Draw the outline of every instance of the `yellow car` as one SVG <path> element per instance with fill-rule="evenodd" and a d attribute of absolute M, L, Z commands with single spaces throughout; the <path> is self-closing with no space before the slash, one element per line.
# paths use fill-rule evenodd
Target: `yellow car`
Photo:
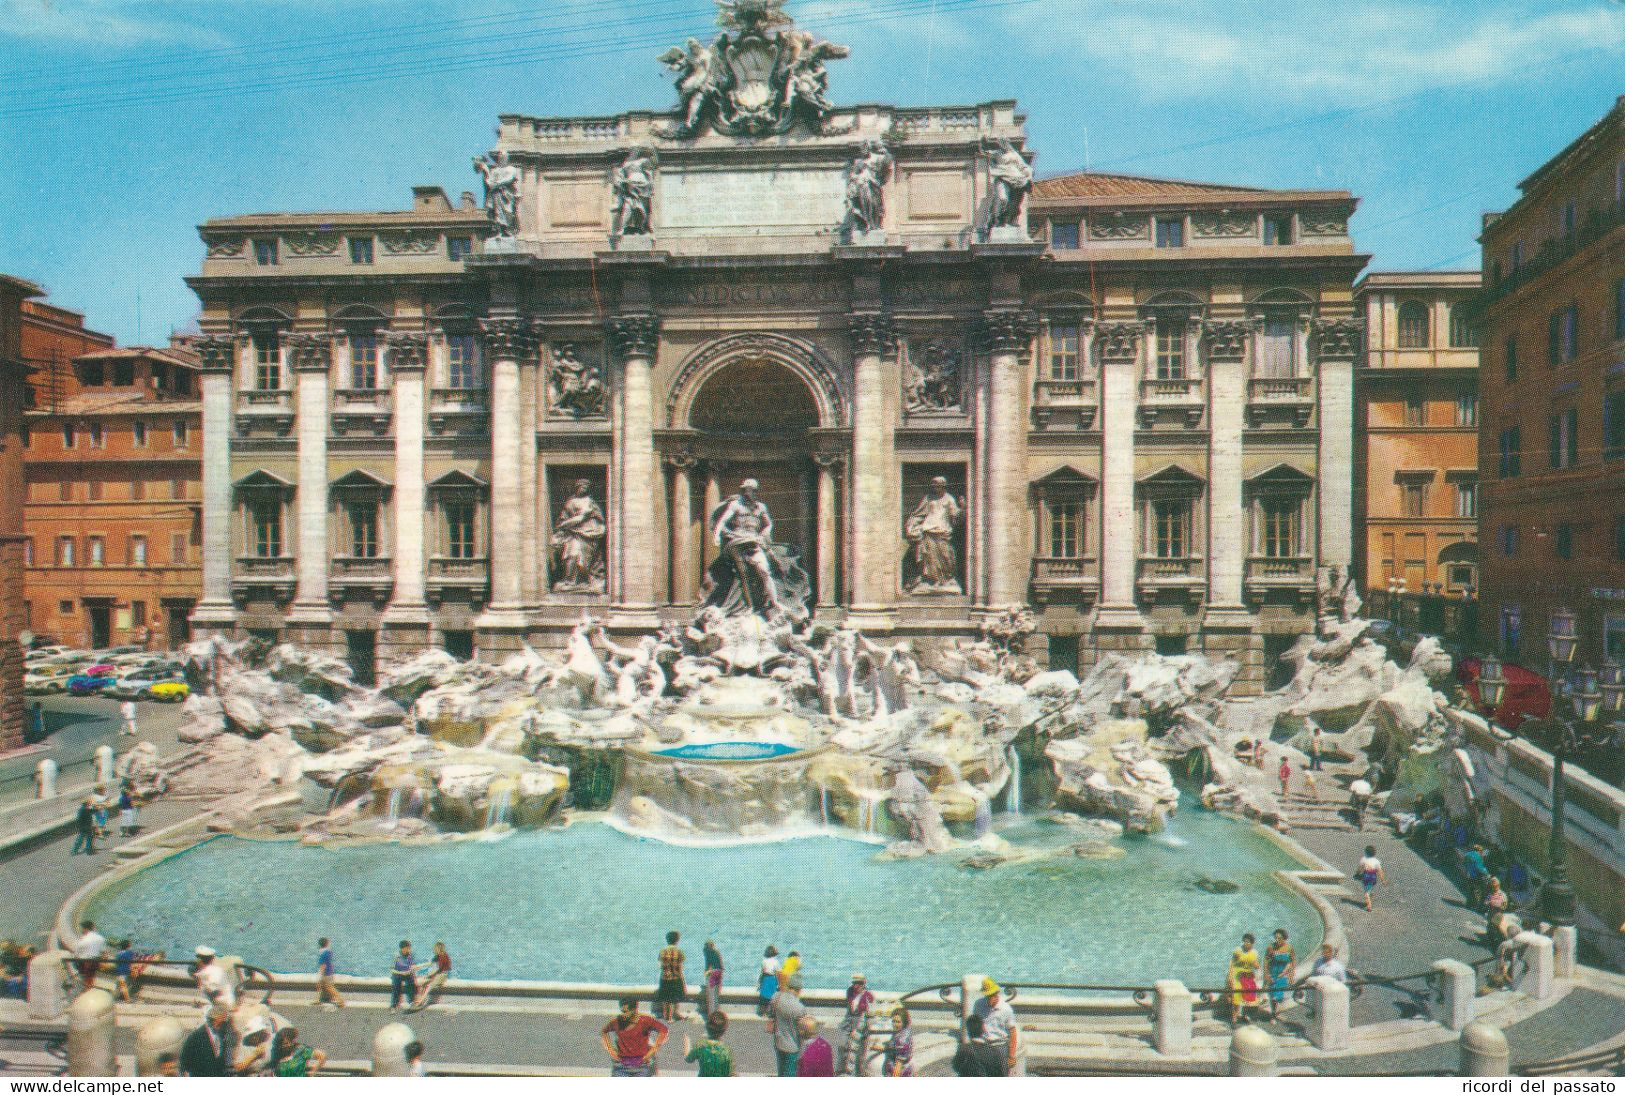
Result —
<path fill-rule="evenodd" d="M 189 687 L 185 682 L 177 681 L 165 681 L 153 685 L 149 694 L 153 700 L 164 702 L 179 702 L 185 700 L 189 695 Z"/>

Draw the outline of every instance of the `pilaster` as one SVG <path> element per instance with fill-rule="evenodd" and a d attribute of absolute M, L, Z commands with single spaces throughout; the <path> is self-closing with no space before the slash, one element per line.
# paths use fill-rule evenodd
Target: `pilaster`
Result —
<path fill-rule="evenodd" d="M 1322 574 L 1332 565 L 1347 573 L 1353 557 L 1353 390 L 1354 360 L 1360 345 L 1361 322 L 1355 318 L 1317 320 L 1312 327 L 1318 389 L 1319 451 L 1317 465 L 1319 526 L 1318 565 Z"/>
<path fill-rule="evenodd" d="M 982 334 L 989 353 L 986 406 L 987 416 L 982 428 L 986 442 L 984 465 L 987 511 L 981 519 L 984 527 L 985 607 L 999 609 L 1026 602 L 1029 559 L 1026 548 L 1027 518 L 1027 386 L 1024 359 L 1037 329 L 1037 315 L 1020 307 L 998 307 L 984 311 Z"/>
<path fill-rule="evenodd" d="M 1207 541 L 1208 569 L 1207 608 L 1204 627 L 1249 628 L 1252 622 L 1243 598 L 1247 548 L 1243 490 L 1243 438 L 1247 383 L 1245 363 L 1252 325 L 1243 321 L 1218 321 L 1206 323 L 1201 334 L 1205 342 L 1209 391 L 1208 530 Z"/>
<path fill-rule="evenodd" d="M 233 379 L 237 365 L 236 340 L 227 336 L 210 336 L 194 343 L 201 359 L 200 377 L 202 442 L 203 542 L 202 596 L 191 617 L 192 625 L 203 632 L 231 632 L 237 617 L 231 594 L 232 539 L 231 534 L 232 487 L 230 461 L 233 424 Z"/>
<path fill-rule="evenodd" d="M 393 388 L 394 471 L 392 564 L 394 569 L 392 601 L 383 615 L 383 647 L 397 654 L 408 654 L 428 646 L 430 620 L 426 597 L 426 537 L 425 533 L 426 481 L 424 471 L 426 335 L 399 331 L 389 336 L 389 359 Z"/>
<path fill-rule="evenodd" d="M 891 612 L 898 584 L 898 565 L 901 552 L 899 522 L 892 516 L 898 508 L 893 425 L 887 414 L 888 373 L 883 360 L 895 354 L 896 342 L 890 317 L 881 311 L 853 313 L 848 322 L 853 366 L 851 496 L 850 510 L 852 575 L 848 615 L 852 624 L 871 631 L 888 631 L 895 622 Z"/>
<path fill-rule="evenodd" d="M 330 396 L 331 345 L 327 336 L 297 332 L 287 337 L 288 354 L 295 377 L 297 466 L 296 507 L 297 583 L 295 599 L 286 617 L 295 641 L 318 646 L 324 645 L 333 616 L 328 603 L 329 570 L 327 445 Z"/>
<path fill-rule="evenodd" d="M 1147 327 L 1140 321 L 1098 323 L 1095 329 L 1095 344 L 1099 347 L 1101 384 L 1102 481 L 1101 494 L 1102 587 L 1101 606 L 1096 617 L 1095 629 L 1141 632 L 1145 624 L 1137 604 L 1135 588 L 1139 535 L 1135 506 L 1134 445 L 1140 355 Z"/>
<path fill-rule="evenodd" d="M 524 525 L 521 455 L 521 360 L 535 348 L 530 322 L 510 317 L 483 321 L 491 388 L 491 467 L 490 530 L 486 555 L 491 588 L 489 606 L 476 622 L 480 632 L 488 633 L 481 641 L 481 650 L 501 650 L 517 645 L 517 634 L 526 627 L 523 600 L 523 571 Z"/>

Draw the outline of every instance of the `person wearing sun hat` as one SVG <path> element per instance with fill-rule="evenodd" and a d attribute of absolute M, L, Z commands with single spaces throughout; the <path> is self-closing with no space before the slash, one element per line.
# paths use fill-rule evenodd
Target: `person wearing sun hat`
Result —
<path fill-rule="evenodd" d="M 1018 1043 L 1016 1021 L 1012 1007 L 1004 998 L 1001 987 L 990 977 L 984 977 L 981 984 L 981 995 L 973 1005 L 972 1014 L 981 1019 L 983 1028 L 982 1038 L 988 1044 L 996 1047 L 1005 1054 L 1008 1069 L 1012 1075 L 1015 1071 Z"/>
<path fill-rule="evenodd" d="M 836 1074 L 847 1075 L 850 1060 L 855 1056 L 861 1057 L 863 1033 L 866 1020 L 875 1001 L 875 995 L 868 989 L 865 974 L 853 973 L 850 987 L 846 991 L 846 1008 L 840 1027 L 840 1035 L 837 1040 L 837 1053 Z"/>
<path fill-rule="evenodd" d="M 235 987 L 226 969 L 215 961 L 217 953 L 212 947 L 201 945 L 195 949 L 196 964 L 195 977 L 201 994 L 206 1004 L 217 1004 L 232 1010 L 236 1006 Z"/>

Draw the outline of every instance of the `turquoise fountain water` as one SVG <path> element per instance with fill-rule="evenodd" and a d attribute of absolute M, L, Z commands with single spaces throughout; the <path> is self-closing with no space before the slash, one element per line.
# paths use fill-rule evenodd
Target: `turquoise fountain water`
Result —
<path fill-rule="evenodd" d="M 1239 821 L 1186 809 L 1156 838 L 1127 838 L 1121 859 L 1050 857 L 978 871 L 965 868 L 955 855 L 894 862 L 877 859 L 875 846 L 833 836 L 741 847 L 687 848 L 632 838 L 600 824 L 584 823 L 485 842 L 379 843 L 328 848 L 221 837 L 192 848 L 103 891 L 88 913 L 112 936 L 131 935 L 139 948 L 186 954 L 202 942 L 279 972 L 310 971 L 318 935 L 333 937 L 341 972 L 382 977 L 399 939 L 410 938 L 424 953 L 436 939 L 447 942 L 460 977 L 652 984 L 664 931 L 683 932 L 691 983 L 698 978 L 700 944 L 713 937 L 727 958 L 730 984 L 748 984 L 766 943 L 801 951 L 809 986 L 838 989 L 858 969 L 877 987 L 897 992 L 979 971 L 1010 980 L 1143 984 L 1174 976 L 1197 988 L 1222 984 L 1226 958 L 1244 930 L 1265 938 L 1277 926 L 1288 929 L 1301 957 L 1319 942 L 1319 921 L 1307 903 L 1275 882 L 1271 872 L 1297 866 L 1280 849 Z M 1019 845 L 1055 847 L 1082 839 L 1076 829 L 1028 821 L 1002 832 Z M 1194 884 L 1204 877 L 1226 878 L 1241 888 L 1232 894 L 1208 894 Z"/>

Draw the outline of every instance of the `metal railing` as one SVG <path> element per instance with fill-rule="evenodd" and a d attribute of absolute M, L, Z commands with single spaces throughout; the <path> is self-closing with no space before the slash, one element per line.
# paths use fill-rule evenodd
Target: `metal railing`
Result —
<path fill-rule="evenodd" d="M 189 961 L 138 957 L 132 965 L 141 969 L 135 976 L 138 981 L 171 986 L 193 984 L 198 967 L 195 961 Z M 240 1002 L 248 992 L 264 991 L 259 1002 L 267 1006 L 271 1005 L 275 987 L 275 976 L 264 968 L 240 962 L 233 967 L 238 976 L 236 993 Z M 61 962 L 70 984 L 79 976 L 79 959 L 64 957 Z M 97 979 L 116 970 L 117 960 L 104 956 L 97 960 Z M 179 971 L 174 973 L 162 972 L 167 970 Z M 161 971 L 153 974 L 154 967 Z"/>

